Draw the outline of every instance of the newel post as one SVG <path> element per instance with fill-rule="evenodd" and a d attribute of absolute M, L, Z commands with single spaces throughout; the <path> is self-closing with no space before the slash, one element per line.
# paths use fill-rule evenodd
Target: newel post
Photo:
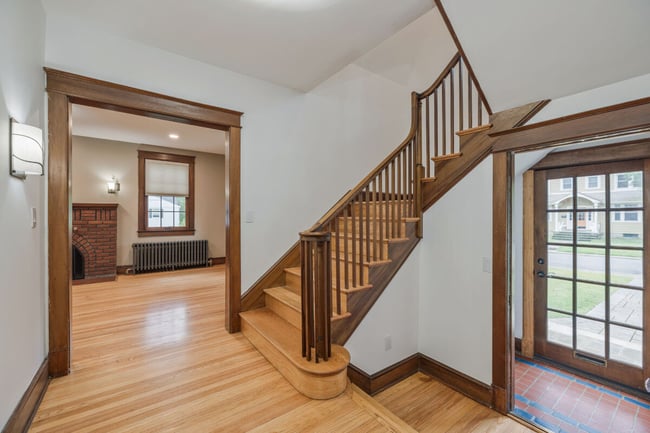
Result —
<path fill-rule="evenodd" d="M 300 233 L 301 266 L 302 314 L 302 356 L 309 361 L 314 357 L 317 364 L 321 357 L 325 362 L 331 356 L 331 329 L 332 303 L 332 272 L 331 236 L 329 232 L 308 232 Z"/>

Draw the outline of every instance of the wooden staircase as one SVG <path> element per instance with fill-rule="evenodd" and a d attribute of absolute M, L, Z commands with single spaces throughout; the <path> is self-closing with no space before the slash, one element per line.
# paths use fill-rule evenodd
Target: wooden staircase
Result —
<path fill-rule="evenodd" d="M 332 398 L 343 392 L 347 385 L 346 370 L 351 357 L 343 346 L 379 297 L 422 237 L 422 213 L 491 152 L 492 140 L 488 134 L 493 125 L 482 120 L 495 120 L 470 68 L 465 68 L 461 54 L 456 54 L 438 78 L 425 92 L 412 94 L 412 122 L 408 137 L 353 189 L 346 194 L 310 229 L 300 234 L 301 239 L 245 293 L 242 299 L 242 331 L 269 361 L 303 394 L 316 399 Z M 495 123 L 497 128 L 513 119 L 507 116 Z"/>
<path fill-rule="evenodd" d="M 398 222 L 387 219 L 394 203 L 385 201 L 377 202 L 365 201 L 353 203 L 352 207 L 357 211 L 373 208 L 368 214 L 368 218 L 356 216 L 341 216 L 336 218 L 337 231 L 331 233 L 332 245 L 330 258 L 335 277 L 331 285 L 333 310 L 331 316 L 331 324 L 335 337 L 334 341 L 344 342 L 358 324 L 363 312 L 367 303 L 375 301 L 385 286 L 386 276 L 394 274 L 418 240 L 414 229 L 420 218 L 404 218 Z M 241 312 L 242 332 L 287 379 L 299 391 L 311 398 L 326 399 L 335 397 L 344 391 L 347 385 L 347 366 L 350 360 L 349 352 L 339 344 L 333 344 L 331 357 L 325 362 L 316 363 L 307 361 L 301 356 L 302 306 L 302 271 L 300 266 L 287 266 L 274 286 L 263 289 L 264 297 L 264 307 Z"/>

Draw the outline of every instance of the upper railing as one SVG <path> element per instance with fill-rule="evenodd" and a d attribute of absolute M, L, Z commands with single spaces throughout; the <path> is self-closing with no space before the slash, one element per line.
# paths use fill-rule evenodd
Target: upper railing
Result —
<path fill-rule="evenodd" d="M 310 229 L 301 235 L 302 308 L 303 356 L 317 361 L 321 358 L 327 360 L 331 351 L 330 321 L 332 317 L 343 316 L 347 313 L 346 301 L 348 292 L 369 287 L 370 264 L 388 260 L 388 240 L 407 237 L 405 224 L 410 221 L 417 223 L 416 235 L 422 238 L 422 178 L 434 176 L 435 162 L 461 155 L 456 128 L 462 129 L 482 125 L 489 114 L 473 75 L 466 73 L 460 54 L 456 54 L 433 85 L 420 94 L 413 92 L 411 99 L 411 127 L 406 139 L 354 188 L 350 191 Z"/>
<path fill-rule="evenodd" d="M 463 62 L 462 56 L 458 53 L 453 57 L 440 76 L 428 89 L 418 95 L 420 103 L 420 128 L 423 135 L 423 155 L 426 159 L 424 163 L 425 169 L 425 177 L 430 178 L 435 177 L 435 162 L 453 158 L 462 154 L 460 147 L 460 136 L 481 129 L 489 124 L 490 110 L 484 96 L 473 75 Z"/>

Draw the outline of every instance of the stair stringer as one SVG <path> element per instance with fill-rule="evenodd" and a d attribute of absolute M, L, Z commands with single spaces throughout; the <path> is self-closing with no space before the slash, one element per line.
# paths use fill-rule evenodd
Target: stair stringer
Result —
<path fill-rule="evenodd" d="M 339 345 L 343 346 L 351 336 L 404 263 L 420 240 L 416 235 L 416 222 L 406 222 L 406 239 L 390 241 L 388 255 L 391 262 L 369 269 L 369 284 L 373 285 L 371 289 L 348 294 L 347 307 L 350 317 L 332 322 L 332 342 Z"/>

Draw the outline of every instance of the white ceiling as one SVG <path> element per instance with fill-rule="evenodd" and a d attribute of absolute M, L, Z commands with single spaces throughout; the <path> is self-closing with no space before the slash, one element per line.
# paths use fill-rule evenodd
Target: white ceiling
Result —
<path fill-rule="evenodd" d="M 101 30 L 118 34 L 129 39 L 207 63 L 302 91 L 309 90 L 432 8 L 433 0 L 193 0 L 189 1 L 167 0 L 41 0 L 48 15 L 62 15 L 83 21 Z"/>
<path fill-rule="evenodd" d="M 206 128 L 169 121 L 74 104 L 72 108 L 72 134 L 80 136 L 133 143 L 184 149 L 210 153 L 224 154 L 226 137 L 223 131 Z M 170 138 L 168 134 L 176 134 L 180 137 L 176 139 Z"/>
<path fill-rule="evenodd" d="M 498 111 L 543 99 L 553 99 L 650 73 L 650 1 L 646 0 L 555 0 L 533 1 L 509 0 L 442 0 L 454 28 L 494 111 Z"/>

